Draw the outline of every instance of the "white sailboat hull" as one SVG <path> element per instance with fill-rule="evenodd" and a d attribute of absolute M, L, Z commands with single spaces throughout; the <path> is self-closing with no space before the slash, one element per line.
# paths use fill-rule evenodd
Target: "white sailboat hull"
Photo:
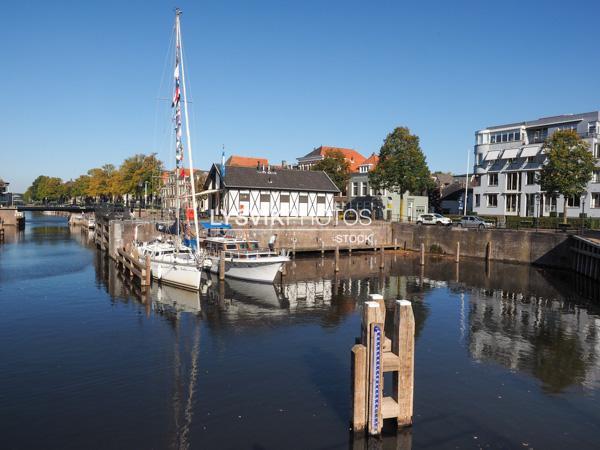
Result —
<path fill-rule="evenodd" d="M 281 256 L 275 256 L 275 257 L 261 258 L 254 260 L 238 258 L 227 258 L 225 262 L 225 277 L 229 277 L 234 278 L 265 283 L 273 283 L 282 266 L 289 258 Z M 218 273 L 219 269 L 219 258 L 211 256 L 212 266 L 209 270 L 213 273 Z"/>
<path fill-rule="evenodd" d="M 162 283 L 186 289 L 196 290 L 200 289 L 201 274 L 202 274 L 201 270 L 194 266 L 160 262 L 156 261 L 151 261 L 151 267 L 152 277 Z"/>

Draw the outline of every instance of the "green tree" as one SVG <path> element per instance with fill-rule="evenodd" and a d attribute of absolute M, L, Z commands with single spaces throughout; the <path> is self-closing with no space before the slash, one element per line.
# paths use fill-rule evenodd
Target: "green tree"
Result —
<path fill-rule="evenodd" d="M 426 158 L 421 149 L 418 136 L 411 134 L 409 129 L 405 127 L 398 127 L 387 136 L 380 150 L 378 163 L 375 169 L 369 173 L 369 180 L 375 189 L 386 189 L 401 195 L 401 203 L 400 210 L 403 211 L 404 195 L 407 191 L 413 193 L 421 193 L 434 187 L 434 183 L 427 165 Z"/>
<path fill-rule="evenodd" d="M 31 186 L 27 190 L 25 194 L 27 201 L 59 201 L 64 194 L 64 188 L 62 180 L 57 177 L 51 177 L 40 175 L 33 181 Z"/>
<path fill-rule="evenodd" d="M 162 162 L 156 158 L 156 153 L 148 155 L 138 154 L 128 158 L 124 161 L 119 169 L 119 186 L 121 194 L 136 194 L 140 188 L 142 189 L 146 182 L 150 193 L 155 193 L 159 187 L 158 183 L 152 183 L 153 177 L 155 177 L 162 172 L 163 168 Z"/>
<path fill-rule="evenodd" d="M 325 154 L 324 158 L 312 166 L 312 170 L 319 171 L 323 171 L 327 174 L 342 193 L 345 193 L 350 174 L 350 164 L 346 159 L 343 153 L 338 150 L 330 150 Z"/>
<path fill-rule="evenodd" d="M 87 192 L 90 178 L 88 175 L 82 175 L 74 180 L 71 189 L 71 197 L 79 198 L 87 196 Z"/>
<path fill-rule="evenodd" d="M 563 194 L 563 222 L 567 223 L 567 204 L 568 198 L 581 196 L 591 178 L 595 165 L 594 157 L 589 150 L 589 145 L 573 130 L 558 130 L 542 145 L 548 159 L 542 169 L 538 180 L 542 190 L 548 195 Z"/>

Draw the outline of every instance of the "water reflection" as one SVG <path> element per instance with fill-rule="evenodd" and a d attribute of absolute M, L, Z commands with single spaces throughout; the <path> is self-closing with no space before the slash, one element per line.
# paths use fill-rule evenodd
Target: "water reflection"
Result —
<path fill-rule="evenodd" d="M 370 293 L 383 292 L 391 313 L 395 298 L 407 299 L 413 302 L 417 339 L 426 325 L 432 307 L 425 299 L 430 291 L 445 289 L 458 296 L 459 324 L 460 335 L 474 360 L 499 364 L 513 371 L 528 373 L 541 381 L 544 389 L 550 392 L 561 392 L 573 384 L 595 389 L 600 388 L 600 322 L 597 309 L 586 300 L 570 291 L 564 292 L 562 279 L 549 272 L 527 266 L 495 264 L 485 268 L 479 261 L 463 261 L 460 266 L 447 259 L 431 258 L 423 268 L 416 258 L 391 255 L 386 259 L 386 272 L 383 276 L 378 267 L 378 255 L 364 254 L 340 259 L 343 277 L 335 273 L 332 261 L 319 258 L 297 259 L 290 264 L 288 275 L 275 285 L 262 284 L 230 279 L 220 282 L 214 275 L 203 279 L 201 294 L 154 284 L 151 291 L 145 292 L 128 282 L 105 257 L 97 253 L 96 268 L 99 279 L 113 299 L 128 301 L 133 297 L 159 314 L 185 312 L 200 315 L 212 329 L 286 325 L 291 317 L 295 321 L 317 320 L 323 326 L 336 326 L 359 308 Z M 391 314 L 388 315 L 387 329 L 391 327 Z"/>
<path fill-rule="evenodd" d="M 95 248 L 92 235 L 43 216 L 38 224 L 31 224 L 17 244 L 0 247 L 0 318 L 1 362 L 0 428 L 6 448 L 28 447 L 83 448 L 91 440 L 105 447 L 156 448 L 422 448 L 486 446 L 521 448 L 524 442 L 535 448 L 593 448 L 597 441 L 600 419 L 597 394 L 600 390 L 600 319 L 596 288 L 571 275 L 524 266 L 464 260 L 458 265 L 446 258 L 428 258 L 423 268 L 415 257 L 389 253 L 381 271 L 379 255 L 360 253 L 342 256 L 337 274 L 330 259 L 297 257 L 288 267 L 287 275 L 274 286 L 230 280 L 204 279 L 200 294 L 155 284 L 149 289 L 141 289 L 117 271 L 113 262 Z M 404 434 L 385 427 L 383 439 L 356 439 L 348 434 L 350 351 L 360 327 L 361 308 L 370 293 L 384 293 L 391 313 L 395 297 L 412 300 L 417 332 L 416 362 L 415 426 Z"/>
<path fill-rule="evenodd" d="M 542 381 L 544 389 L 554 393 L 560 393 L 573 384 L 580 384 L 589 388 L 600 388 L 600 320 L 598 315 L 590 314 L 586 308 L 568 302 L 495 290 L 474 290 L 471 294 L 469 317 L 470 326 L 469 349 L 473 358 L 479 361 L 492 361 L 503 365 L 513 370 L 530 373 Z"/>

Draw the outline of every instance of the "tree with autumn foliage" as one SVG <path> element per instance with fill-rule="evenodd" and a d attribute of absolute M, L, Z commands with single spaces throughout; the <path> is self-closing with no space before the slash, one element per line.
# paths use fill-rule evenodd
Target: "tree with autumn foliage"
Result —
<path fill-rule="evenodd" d="M 311 169 L 317 171 L 323 171 L 327 174 L 342 193 L 346 193 L 345 192 L 350 175 L 350 164 L 347 160 L 342 152 L 338 150 L 328 150 L 323 159 L 314 164 Z"/>
<path fill-rule="evenodd" d="M 538 180 L 542 191 L 549 195 L 563 195 L 563 222 L 567 223 L 567 202 L 570 197 L 577 197 L 583 194 L 595 168 L 595 161 L 588 144 L 573 130 L 558 130 L 542 145 L 547 159 L 542 169 Z"/>

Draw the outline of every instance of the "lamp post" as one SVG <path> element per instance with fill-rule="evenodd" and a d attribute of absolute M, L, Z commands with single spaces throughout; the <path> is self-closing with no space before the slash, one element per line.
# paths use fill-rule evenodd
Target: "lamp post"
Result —
<path fill-rule="evenodd" d="M 144 209 L 148 208 L 147 207 L 147 193 L 148 181 L 144 181 Z"/>
<path fill-rule="evenodd" d="M 585 201 L 588 193 L 587 191 L 583 191 L 581 195 L 582 212 L 581 215 L 581 233 L 583 236 L 585 229 Z"/>
<path fill-rule="evenodd" d="M 137 190 L 138 196 L 137 194 L 138 202 L 138 217 L 141 218 L 141 195 L 142 185 L 141 181 L 140 181 L 137 186 L 138 189 Z"/>
<path fill-rule="evenodd" d="M 537 216 L 535 222 L 536 220 L 536 232 L 538 231 L 540 216 L 541 218 L 541 200 L 542 196 L 541 193 L 535 193 L 535 197 L 537 205 Z"/>

